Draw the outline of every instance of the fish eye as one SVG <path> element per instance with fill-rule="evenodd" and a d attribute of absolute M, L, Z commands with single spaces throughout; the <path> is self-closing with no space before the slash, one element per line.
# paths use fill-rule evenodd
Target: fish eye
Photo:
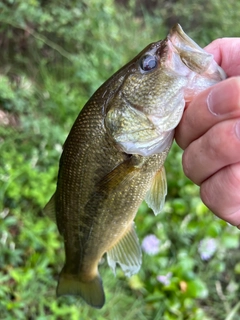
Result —
<path fill-rule="evenodd" d="M 148 54 L 146 55 L 145 55 L 141 58 L 140 62 L 140 66 L 143 71 L 149 71 L 155 69 L 157 65 L 157 61 L 158 62 L 156 57 Z"/>

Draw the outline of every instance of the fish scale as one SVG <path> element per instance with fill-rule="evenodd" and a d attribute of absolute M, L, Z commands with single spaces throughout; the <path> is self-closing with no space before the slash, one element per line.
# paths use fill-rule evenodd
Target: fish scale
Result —
<path fill-rule="evenodd" d="M 217 65 L 212 56 L 203 50 L 186 35 L 178 24 L 171 29 L 166 39 L 150 44 L 132 60 L 118 71 L 99 88 L 85 105 L 76 120 L 66 140 L 61 157 L 56 191 L 46 206 L 44 211 L 57 222 L 58 229 L 64 240 L 65 256 L 65 264 L 60 274 L 57 289 L 57 295 L 80 295 L 91 307 L 100 308 L 104 305 L 105 299 L 102 281 L 98 272 L 98 264 L 102 256 L 106 253 L 108 262 L 114 273 L 118 264 L 128 277 L 139 271 L 141 264 L 141 250 L 133 221 L 143 198 L 156 215 L 162 210 L 167 190 L 164 162 L 170 149 L 174 135 L 174 129 L 179 122 L 183 113 L 186 100 L 190 101 L 198 93 L 225 78 L 224 71 Z"/>

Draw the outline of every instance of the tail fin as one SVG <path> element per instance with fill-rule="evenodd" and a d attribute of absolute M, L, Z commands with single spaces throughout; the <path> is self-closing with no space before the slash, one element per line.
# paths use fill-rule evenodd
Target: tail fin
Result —
<path fill-rule="evenodd" d="M 101 279 L 98 274 L 93 280 L 86 282 L 81 282 L 77 276 L 65 274 L 61 272 L 57 288 L 57 296 L 66 295 L 78 295 L 82 297 L 90 306 L 97 308 L 102 308 L 105 302 L 105 297 Z"/>

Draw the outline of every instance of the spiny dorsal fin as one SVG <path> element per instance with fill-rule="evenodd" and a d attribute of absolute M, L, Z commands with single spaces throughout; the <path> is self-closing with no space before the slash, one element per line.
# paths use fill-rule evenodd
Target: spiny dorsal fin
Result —
<path fill-rule="evenodd" d="M 49 201 L 45 206 L 43 210 L 43 213 L 53 220 L 56 224 L 56 218 L 55 201 L 55 193 L 54 193 Z"/>
<path fill-rule="evenodd" d="M 165 198 L 167 194 L 167 183 L 166 178 L 165 169 L 163 166 L 156 174 L 153 179 L 152 184 L 145 197 L 145 200 L 148 205 L 153 211 L 155 215 L 159 214 L 163 208 L 165 202 Z"/>
<path fill-rule="evenodd" d="M 126 276 L 130 276 L 138 272 L 141 266 L 142 259 L 142 255 L 141 250 L 138 239 L 136 233 L 134 229 L 134 223 L 132 223 L 124 235 L 120 240 L 111 250 L 107 252 L 107 257 L 108 263 L 115 275 L 116 264 L 118 263 L 122 269 Z"/>

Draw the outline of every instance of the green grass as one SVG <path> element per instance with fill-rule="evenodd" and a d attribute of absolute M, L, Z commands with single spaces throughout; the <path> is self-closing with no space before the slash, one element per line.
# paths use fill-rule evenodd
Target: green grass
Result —
<path fill-rule="evenodd" d="M 156 218 L 144 202 L 141 206 L 136 219 L 137 231 L 140 241 L 150 234 L 154 234 L 160 241 L 160 251 L 155 255 L 143 254 L 143 264 L 139 274 L 127 279 L 118 268 L 116 278 L 109 269 L 104 257 L 99 268 L 103 281 L 106 295 L 106 305 L 100 310 L 91 309 L 82 300 L 69 297 L 56 299 L 55 292 L 58 276 L 64 262 L 63 242 L 53 222 L 42 214 L 42 209 L 55 189 L 61 147 L 76 117 L 83 105 L 100 84 L 150 42 L 165 37 L 171 22 L 180 21 L 184 29 L 203 47 L 216 37 L 238 36 L 240 32 L 237 15 L 240 9 L 240 4 L 226 0 L 198 1 L 190 4 L 184 0 L 172 3 L 161 2 L 149 13 L 142 1 L 136 8 L 134 0 L 128 6 L 116 5 L 112 0 L 102 1 L 63 1 L 57 7 L 54 1 L 9 1 L 0 3 L 1 20 L 0 33 L 1 56 L 0 77 L 0 110 L 6 118 L 11 118 L 10 124 L 5 124 L 0 120 L 0 313 L 0 319 L 78 319 L 173 320 L 238 320 L 240 315 L 239 307 L 240 285 L 239 231 L 214 216 L 202 203 L 199 197 L 199 189 L 184 176 L 181 166 L 181 150 L 174 144 L 166 163 L 168 183 L 168 196 L 163 212 Z M 215 253 L 207 260 L 203 262 L 199 249 L 200 241 L 213 239 L 217 246 Z M 165 285 L 158 281 L 158 276 L 171 275 L 169 284 Z M 207 5 L 209 10 L 202 9 Z"/>

